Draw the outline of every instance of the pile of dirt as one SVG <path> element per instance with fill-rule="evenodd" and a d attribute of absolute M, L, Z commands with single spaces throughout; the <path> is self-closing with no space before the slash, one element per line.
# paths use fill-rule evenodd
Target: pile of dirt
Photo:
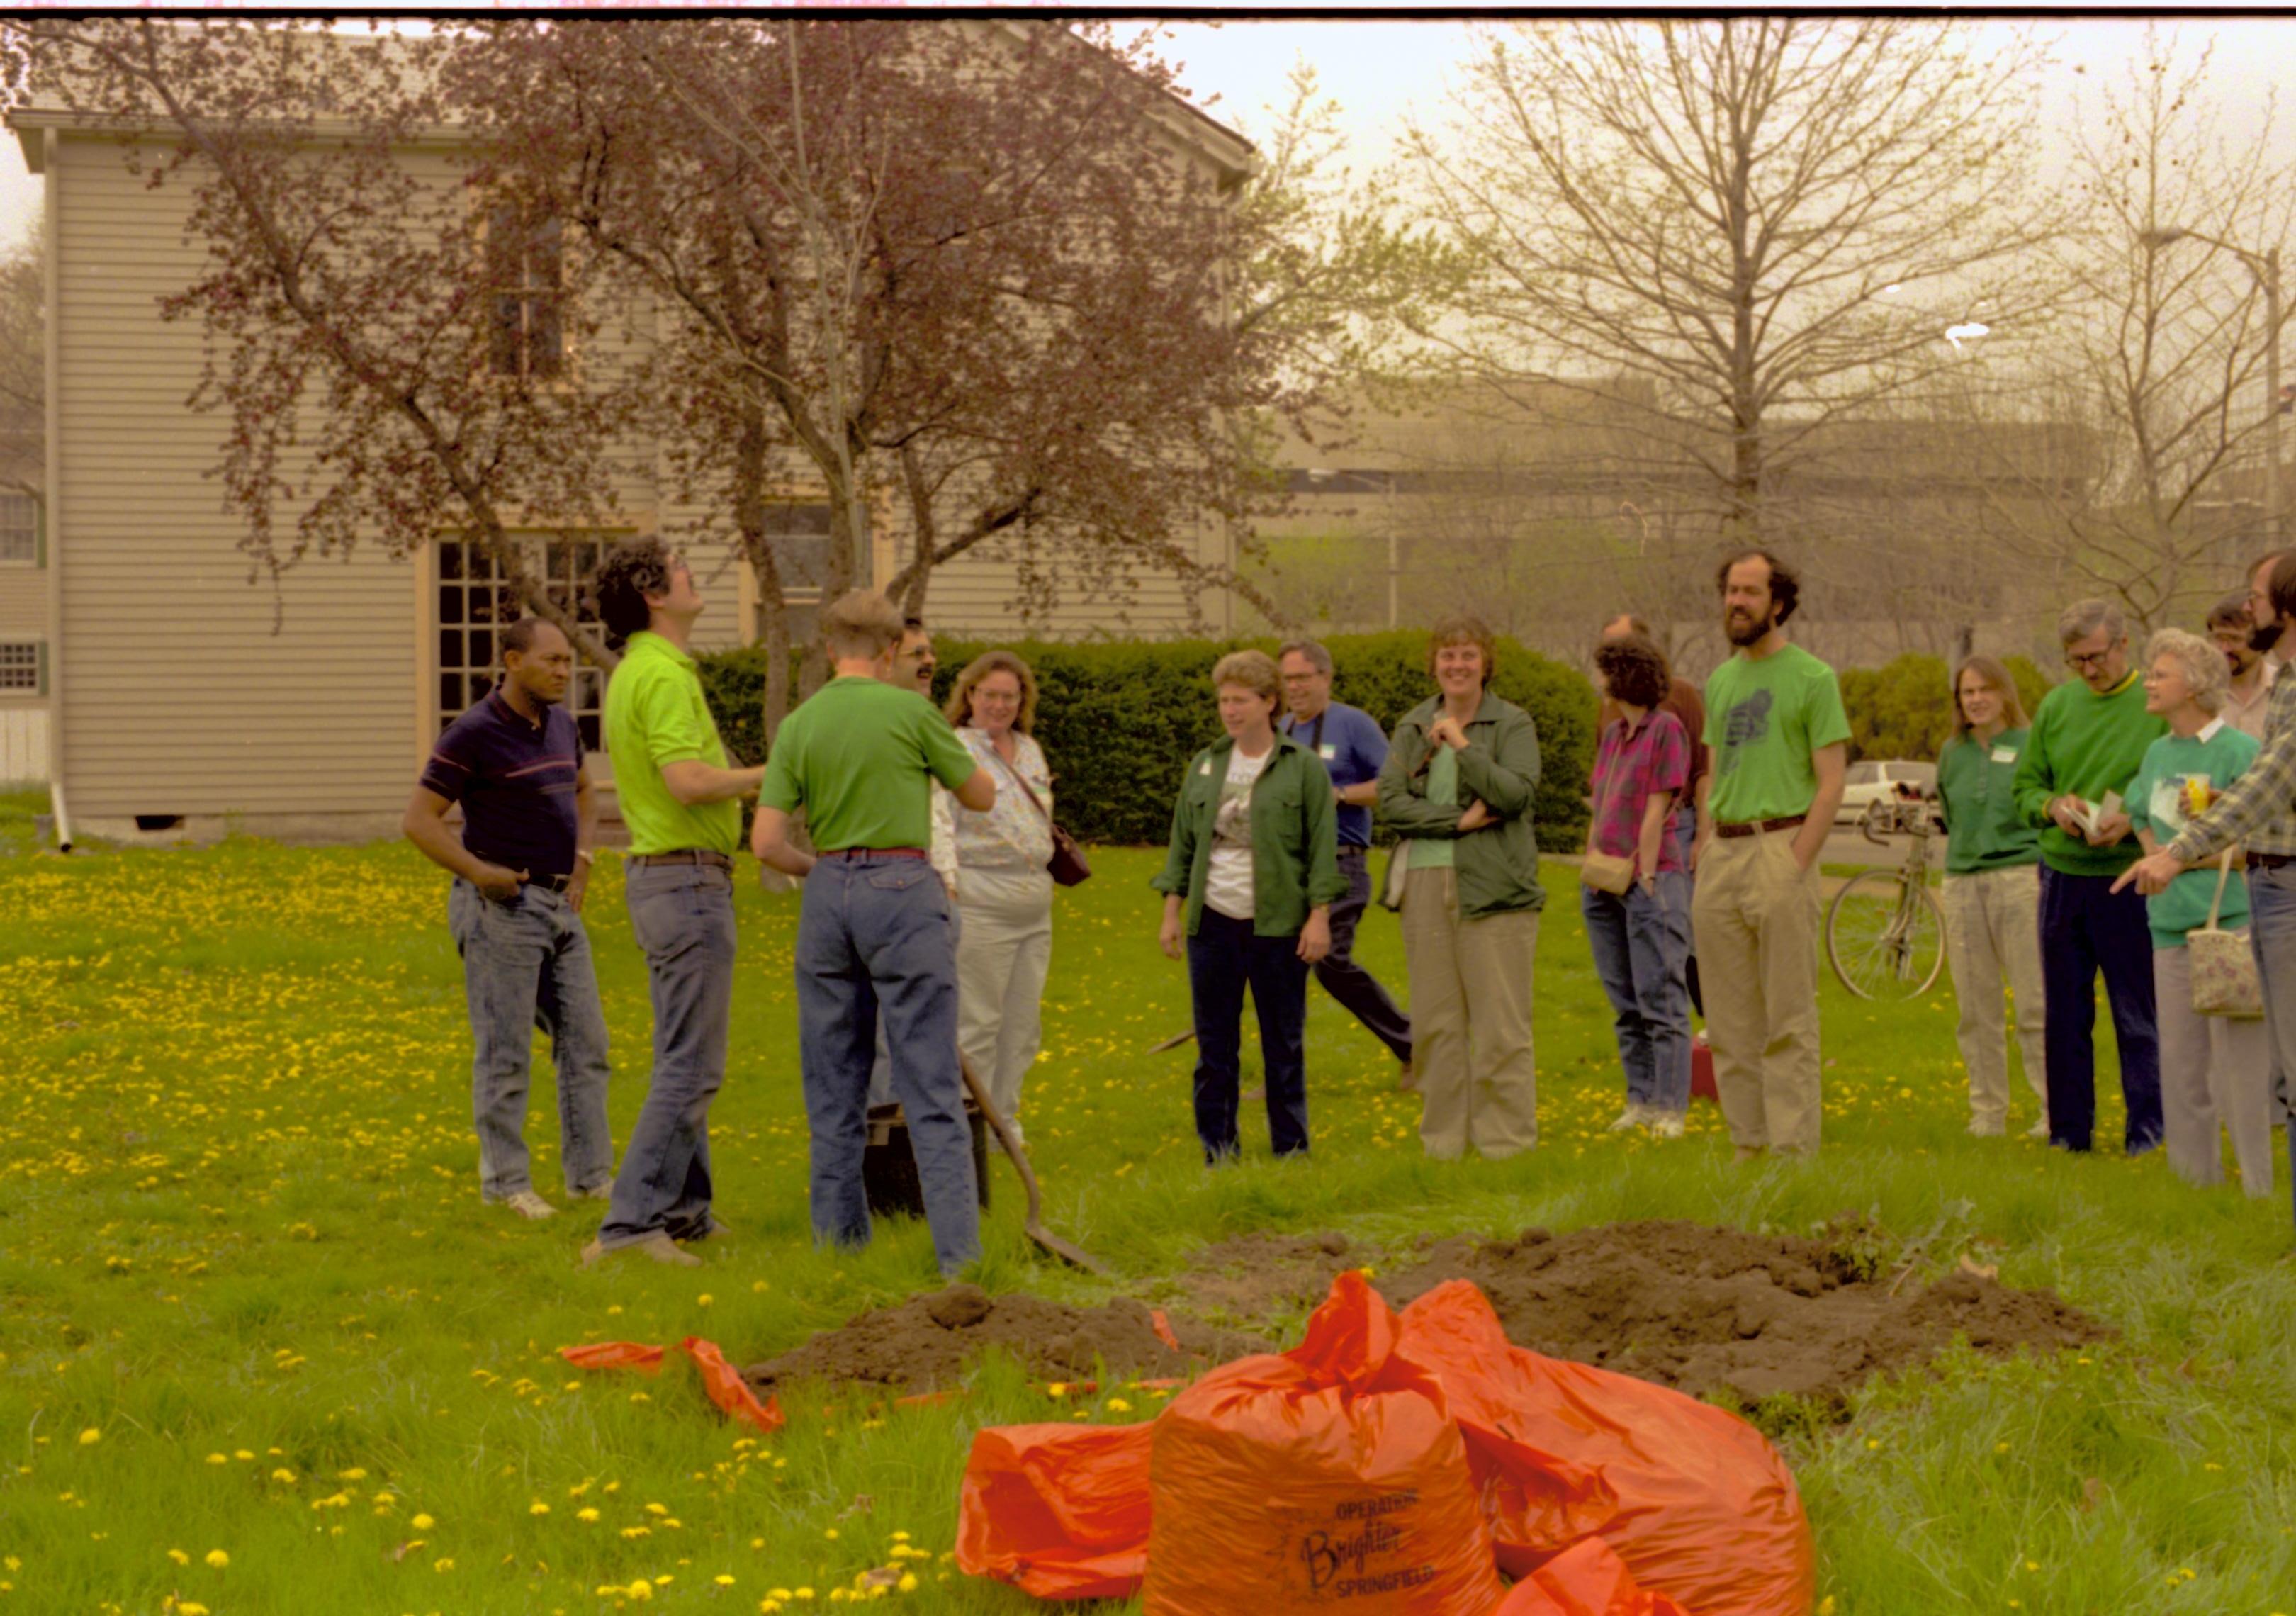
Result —
<path fill-rule="evenodd" d="M 1832 1405 L 1868 1377 L 1923 1364 L 1961 1334 L 1978 1350 L 1997 1354 L 2077 1347 L 2110 1338 L 2117 1333 L 2044 1290 L 2015 1290 L 1966 1267 L 1924 1286 L 1895 1271 L 1872 1272 L 1871 1257 L 1844 1242 L 1754 1235 L 1677 1220 L 1606 1225 L 1559 1235 L 1534 1227 L 1511 1242 L 1447 1241 L 1428 1247 L 1401 1270 L 1379 1276 L 1378 1288 L 1398 1308 L 1447 1279 L 1467 1278 L 1483 1288 L 1512 1341 L 1546 1355 L 1593 1364 L 1699 1395 L 1726 1392 L 1749 1403 L 1785 1395 Z"/>
<path fill-rule="evenodd" d="M 1050 1379 L 1081 1379 L 1099 1373 L 1146 1378 L 1185 1377 L 1234 1358 L 1270 1349 L 1260 1338 L 1163 1317 L 1142 1302 L 1124 1298 L 1094 1308 L 1065 1306 L 1022 1294 L 991 1295 L 971 1284 L 959 1284 L 896 1306 L 856 1315 L 839 1329 L 819 1333 L 807 1345 L 743 1370 L 744 1379 L 761 1391 L 797 1379 L 870 1383 L 912 1391 L 955 1385 L 968 1360 L 991 1346 L 1011 1352 L 1033 1374 Z"/>
<path fill-rule="evenodd" d="M 1324 1300 L 1333 1276 L 1343 1269 L 1373 1264 L 1376 1271 L 1382 1268 L 1381 1251 L 1355 1244 L 1342 1234 L 1328 1232 L 1308 1235 L 1253 1234 L 1208 1245 L 1192 1254 L 1187 1268 L 1171 1285 L 1190 1309 L 1211 1317 L 1254 1322 L 1293 1312 L 1306 1312 Z"/>

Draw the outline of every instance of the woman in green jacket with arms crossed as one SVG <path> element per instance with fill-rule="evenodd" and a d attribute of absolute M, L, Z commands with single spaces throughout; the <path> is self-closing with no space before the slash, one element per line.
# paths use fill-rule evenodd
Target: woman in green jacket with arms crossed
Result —
<path fill-rule="evenodd" d="M 1423 1102 L 1422 1145 L 1432 1158 L 1456 1159 L 1471 1145 L 1488 1159 L 1508 1156 L 1537 1144 L 1536 1086 L 1532 1044 L 1532 976 L 1542 891 L 1530 810 L 1541 766 L 1535 725 L 1524 711 L 1488 691 L 1496 669 L 1496 637 L 1478 619 L 1462 614 L 1439 622 L 1431 635 L 1430 668 L 1439 692 L 1399 721 L 1378 782 L 1381 813 L 1405 841 L 1397 854 L 1408 861 L 1401 927 L 1412 985 L 1415 1074 Z"/>

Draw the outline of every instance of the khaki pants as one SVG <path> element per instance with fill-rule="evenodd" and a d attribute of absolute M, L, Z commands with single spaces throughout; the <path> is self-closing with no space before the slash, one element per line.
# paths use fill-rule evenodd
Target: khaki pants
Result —
<path fill-rule="evenodd" d="M 1539 914 L 1527 909 L 1465 921 L 1459 916 L 1454 869 L 1444 867 L 1409 871 L 1400 924 L 1409 972 L 1414 1054 L 1423 1105 L 1422 1138 L 1426 1154 L 1438 1159 L 1457 1159 L 1470 1144 L 1486 1158 L 1497 1159 L 1530 1147 L 1537 1142 L 1537 1097 L 1532 1038 L 1533 973 Z"/>
<path fill-rule="evenodd" d="M 1958 1043 L 1968 1079 L 1972 1133 L 1995 1136 L 2005 1131 L 2009 1092 L 2003 992 L 2004 977 L 2014 997 L 2016 1030 L 2025 1078 L 2046 1120 L 2046 1013 L 2038 929 L 2038 865 L 2026 865 L 1944 877 L 1940 895 L 1948 963 L 1959 1006 Z"/>
<path fill-rule="evenodd" d="M 1024 1080 L 1041 1045 L 1041 1001 L 1051 962 L 1054 882 L 1045 869 L 964 868 L 960 883 L 962 924 L 956 949 L 959 1046 L 1004 1118 L 1018 1122 L 1022 1106 Z"/>
<path fill-rule="evenodd" d="M 1740 1148 L 1815 1153 L 1820 1138 L 1820 1052 L 1816 995 L 1819 874 L 1797 868 L 1792 850 L 1794 829 L 1711 840 L 1699 863 L 1692 911 L 1719 1101 L 1734 1141 Z"/>
<path fill-rule="evenodd" d="M 2189 1182 L 2212 1185 L 2223 1182 L 2221 1130 L 2230 1135 L 2244 1192 L 2254 1198 L 2270 1195 L 2274 1177 L 2267 1089 L 2271 1070 L 2270 1046 L 2264 1021 L 2201 1015 L 2192 1010 L 2189 954 L 2184 947 L 2154 949 L 2153 959 L 2164 1136 L 2170 1167 Z"/>

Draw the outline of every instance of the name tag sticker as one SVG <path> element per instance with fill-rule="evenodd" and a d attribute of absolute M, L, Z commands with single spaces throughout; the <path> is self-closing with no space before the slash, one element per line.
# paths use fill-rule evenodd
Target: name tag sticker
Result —
<path fill-rule="evenodd" d="M 1990 760 L 1996 763 L 2013 763 L 2017 761 L 2019 754 L 2014 749 L 2005 746 L 1996 746 L 1991 751 Z"/>
<path fill-rule="evenodd" d="M 1318 747 L 1318 754 L 1323 759 L 1329 761 L 1334 759 L 1336 756 L 1336 745 L 1332 743 L 1324 743 Z"/>
<path fill-rule="evenodd" d="M 1212 772 L 1208 759 L 1199 764 L 1199 772 L 1200 775 L 1209 776 Z"/>

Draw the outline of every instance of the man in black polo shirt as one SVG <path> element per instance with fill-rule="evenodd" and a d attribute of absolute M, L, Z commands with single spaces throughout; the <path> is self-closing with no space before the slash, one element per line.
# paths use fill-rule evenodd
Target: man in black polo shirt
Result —
<path fill-rule="evenodd" d="M 594 808 L 577 726 L 561 704 L 574 671 L 571 647 L 558 628 L 539 619 L 523 619 L 500 635 L 503 676 L 490 692 L 444 731 L 411 799 L 401 828 L 421 850 L 455 876 L 448 904 L 449 928 L 463 961 L 475 1049 L 472 1086 L 484 1202 L 504 1203 L 527 1218 L 547 1218 L 556 1210 L 533 1189 L 524 1134 L 533 1030 L 538 1024 L 551 1038 L 559 1089 L 563 1176 L 570 1196 L 606 1200 L 614 1169 L 607 1120 L 608 1036 L 580 908 L 590 867 Z M 459 800 L 465 826 L 458 841 L 443 817 Z"/>

